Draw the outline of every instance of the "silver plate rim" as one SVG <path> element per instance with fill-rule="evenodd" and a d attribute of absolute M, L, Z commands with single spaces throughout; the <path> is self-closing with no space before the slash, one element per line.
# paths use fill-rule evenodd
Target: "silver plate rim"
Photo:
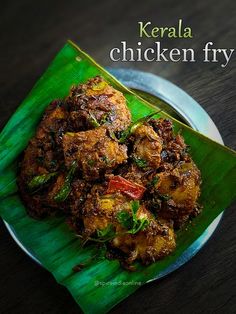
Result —
<path fill-rule="evenodd" d="M 154 74 L 133 69 L 119 68 L 109 68 L 106 69 L 121 82 L 128 87 L 136 89 L 153 95 L 169 104 L 192 128 L 207 136 L 213 140 L 221 144 L 224 144 L 223 140 L 215 124 L 206 111 L 189 95 L 178 86 L 165 79 Z M 223 214 L 223 213 L 216 218 L 196 241 L 190 246 L 186 250 L 178 259 L 163 271 L 159 273 L 156 277 L 148 281 L 149 282 L 159 279 L 171 273 L 183 265 L 196 255 L 199 250 L 203 247 L 212 235 L 219 224 Z M 20 248 L 32 259 L 41 266 L 42 266 L 41 262 L 29 251 L 19 239 L 13 228 L 4 220 L 3 221 L 6 227 L 11 236 Z"/>

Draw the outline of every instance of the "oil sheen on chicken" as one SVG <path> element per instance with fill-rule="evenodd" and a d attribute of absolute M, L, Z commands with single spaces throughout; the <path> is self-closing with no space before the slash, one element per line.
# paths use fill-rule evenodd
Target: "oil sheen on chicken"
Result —
<path fill-rule="evenodd" d="M 161 118 L 157 119 L 149 118 L 138 121 L 135 125 L 131 123 L 131 114 L 123 94 L 114 88 L 101 77 L 94 77 L 87 82 L 71 88 L 67 98 L 53 101 L 47 108 L 34 136 L 30 141 L 21 160 L 18 181 L 19 190 L 29 214 L 37 219 L 50 215 L 64 215 L 72 227 L 86 245 L 101 242 L 105 244 L 109 252 L 113 252 L 123 265 L 131 265 L 136 259 L 147 265 L 173 252 L 176 246 L 175 230 L 201 212 L 197 202 L 200 194 L 201 174 L 190 155 L 189 148 L 180 134 L 174 134 L 172 121 Z"/>

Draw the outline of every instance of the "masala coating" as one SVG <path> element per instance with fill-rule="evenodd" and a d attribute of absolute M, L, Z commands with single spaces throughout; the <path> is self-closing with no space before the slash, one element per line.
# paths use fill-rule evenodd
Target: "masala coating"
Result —
<path fill-rule="evenodd" d="M 18 186 L 23 200 L 27 205 L 26 207 L 30 215 L 37 218 L 42 218 L 54 212 L 59 209 L 58 204 L 55 203 L 52 198 L 53 192 L 61 186 L 63 179 L 59 181 L 63 174 L 60 175 L 58 180 L 54 176 L 41 188 L 39 194 L 35 191 L 30 191 L 29 182 L 36 176 L 42 176 L 57 172 L 63 165 L 63 152 L 61 144 L 61 135 L 67 127 L 67 120 L 68 114 L 62 106 L 60 101 L 53 101 L 48 107 L 37 129 L 35 137 L 31 139 L 24 153 L 24 156 L 20 166 L 20 174 L 18 178 Z"/>
<path fill-rule="evenodd" d="M 174 251 L 176 246 L 175 230 L 199 213 L 199 207 L 197 203 L 200 193 L 201 175 L 189 153 L 189 148 L 180 134 L 175 134 L 171 120 L 161 118 L 157 119 L 150 118 L 144 119 L 132 128 L 131 117 L 124 95 L 112 87 L 102 77 L 94 77 L 84 84 L 72 87 L 68 97 L 62 100 L 55 100 L 47 108 L 34 137 L 30 140 L 20 164 L 18 183 L 21 196 L 29 214 L 36 218 L 43 218 L 49 215 L 65 215 L 68 222 L 86 245 L 92 242 L 106 244 L 108 251 L 116 252 L 115 257 L 119 259 L 123 265 L 131 265 L 137 260 L 147 265 L 160 259 Z"/>
<path fill-rule="evenodd" d="M 131 122 L 131 114 L 126 104 L 126 100 L 123 94 L 111 86 L 101 77 L 96 77 L 91 79 L 86 83 L 72 88 L 70 94 L 66 99 L 69 109 L 69 120 L 73 131 L 84 131 L 93 128 L 94 126 L 105 125 L 109 127 L 113 131 L 121 131 L 127 128 Z"/>
<path fill-rule="evenodd" d="M 65 162 L 65 164 L 68 168 L 74 159 L 78 162 L 78 167 L 82 170 L 83 178 L 89 181 L 94 180 L 100 178 L 102 174 L 110 170 L 114 169 L 120 164 L 124 164 L 128 158 L 127 153 L 127 148 L 125 145 L 121 145 L 115 140 L 111 138 L 106 134 L 107 132 L 106 128 L 103 126 L 93 130 L 83 131 L 75 133 L 69 132 L 66 133 L 63 138 L 63 147 Z"/>
<path fill-rule="evenodd" d="M 181 163 L 171 171 L 160 172 L 152 179 L 157 181 L 156 182 L 153 187 L 148 199 L 149 206 L 156 211 L 158 216 L 173 221 L 176 227 L 179 227 L 185 223 L 189 218 L 194 216 L 198 213 L 199 209 L 197 202 L 197 200 L 200 195 L 200 173 L 195 164 L 192 162 L 185 162 Z"/>

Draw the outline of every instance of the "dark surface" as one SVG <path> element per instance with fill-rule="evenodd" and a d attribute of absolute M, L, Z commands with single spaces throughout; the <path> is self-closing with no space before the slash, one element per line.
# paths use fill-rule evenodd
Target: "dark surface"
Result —
<path fill-rule="evenodd" d="M 67 38 L 74 40 L 104 66 L 130 67 L 155 73 L 177 84 L 197 100 L 212 117 L 220 131 L 226 145 L 236 149 L 236 104 L 236 60 L 235 56 L 224 70 L 216 63 L 203 63 L 199 61 L 195 63 L 112 63 L 109 59 L 109 50 L 124 39 L 131 45 L 135 45 L 138 40 L 138 21 L 152 21 L 155 26 L 174 26 L 179 18 L 183 18 L 185 24 L 193 27 L 194 39 L 185 41 L 185 45 L 193 48 L 200 53 L 206 42 L 213 41 L 218 48 L 235 48 L 236 40 L 236 5 L 234 0 L 216 1 L 182 1 L 180 6 L 179 1 L 122 1 L 117 0 L 103 1 L 68 1 L 62 2 L 58 1 L 36 4 L 31 1 L 7 1 L 1 8 L 0 28 L 2 32 L 0 44 L 1 54 L 1 79 L 0 128 L 2 128 L 15 109 L 24 98 L 55 54 L 64 44 Z M 113 313 L 207 313 L 236 313 L 236 209 L 235 205 L 227 209 L 223 219 L 213 236 L 201 251 L 188 263 L 182 268 L 165 278 L 142 287 L 135 293 L 115 308 Z M 17 247 L 1 222 L 0 227 L 0 313 L 81 313 L 67 290 L 55 283 L 51 275 L 36 264 Z M 184 41 L 179 39 L 171 40 L 162 39 L 163 47 L 181 47 Z M 145 40 L 144 44 L 151 46 L 152 41 Z"/>

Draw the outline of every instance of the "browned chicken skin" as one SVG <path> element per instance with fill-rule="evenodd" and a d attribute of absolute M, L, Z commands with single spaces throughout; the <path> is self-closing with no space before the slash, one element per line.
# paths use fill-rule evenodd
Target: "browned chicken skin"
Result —
<path fill-rule="evenodd" d="M 188 148 L 182 136 L 173 132 L 172 123 L 166 119 L 150 119 L 141 123 L 124 141 L 120 140 L 123 133 L 131 124 L 131 115 L 122 93 L 116 90 L 100 77 L 95 77 L 86 83 L 72 88 L 68 97 L 63 100 L 53 101 L 47 109 L 34 137 L 29 143 L 22 160 L 18 182 L 20 193 L 30 215 L 40 218 L 53 214 L 62 213 L 66 215 L 71 225 L 84 242 L 105 242 L 109 250 L 115 250 L 124 264 L 131 265 L 135 260 L 139 260 L 144 264 L 150 264 L 171 253 L 176 247 L 174 230 L 199 212 L 197 201 L 200 194 L 200 172 L 188 153 Z"/>

